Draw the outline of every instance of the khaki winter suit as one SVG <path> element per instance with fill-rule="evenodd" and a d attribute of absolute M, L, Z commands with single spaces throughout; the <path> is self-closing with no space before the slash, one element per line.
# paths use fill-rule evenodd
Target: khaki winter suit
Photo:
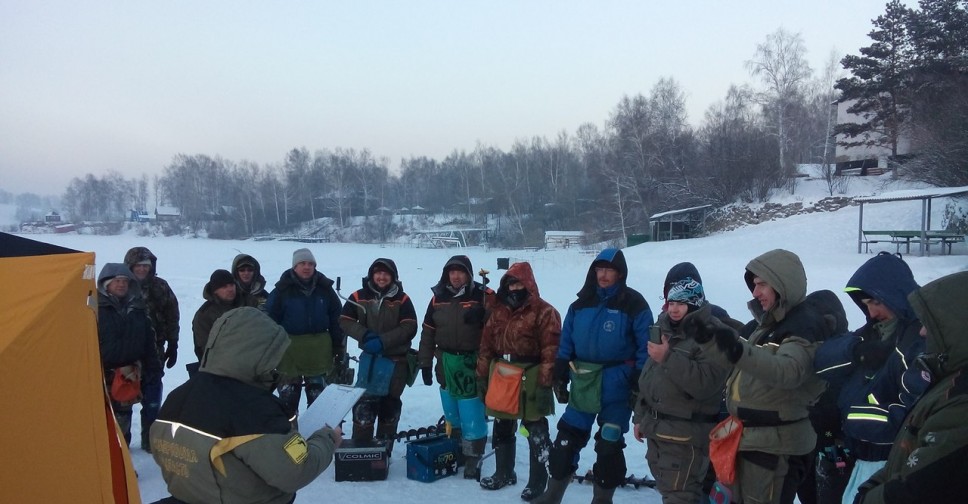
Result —
<path fill-rule="evenodd" d="M 683 328 L 691 319 L 706 320 L 710 317 L 711 305 L 707 303 L 693 312 L 689 313 L 675 325 L 667 312 L 660 313 L 656 324 L 661 334 L 669 338 L 668 354 L 662 364 L 649 358 L 638 380 L 638 398 L 634 410 L 633 422 L 638 425 L 640 434 L 647 438 L 647 459 L 665 503 L 696 503 L 702 491 L 702 485 L 709 463 L 708 450 L 710 430 L 716 425 L 726 379 L 731 369 L 684 333 Z"/>
<path fill-rule="evenodd" d="M 743 350 L 735 364 L 730 364 L 724 352 L 718 350 L 715 340 L 704 344 L 702 349 L 733 368 L 726 384 L 726 403 L 729 413 L 744 423 L 737 459 L 737 481 L 731 486 L 734 502 L 750 504 L 792 502 L 797 486 L 808 468 L 809 457 L 816 444 L 816 434 L 808 417 L 808 408 L 816 402 L 826 385 L 813 371 L 813 360 L 816 349 L 829 331 L 823 315 L 799 307 L 806 296 L 806 275 L 799 258 L 788 250 L 776 249 L 754 258 L 746 267 L 746 282 L 752 293 L 754 276 L 766 281 L 778 296 L 774 305 L 765 313 L 756 298 L 747 303 L 755 318 L 743 332 L 747 340 L 739 339 Z"/>

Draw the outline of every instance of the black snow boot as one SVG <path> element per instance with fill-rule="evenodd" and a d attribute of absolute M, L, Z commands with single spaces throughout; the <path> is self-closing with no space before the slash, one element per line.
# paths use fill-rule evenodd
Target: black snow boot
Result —
<path fill-rule="evenodd" d="M 534 445 L 529 442 L 530 453 L 529 468 L 529 479 L 526 487 L 521 494 L 521 499 L 525 501 L 531 501 L 542 495 L 545 491 L 546 486 L 548 482 L 548 474 L 544 463 L 540 459 L 540 452 Z"/>
<path fill-rule="evenodd" d="M 546 491 L 544 493 L 533 500 L 531 502 L 535 504 L 560 504 L 563 498 L 563 496 L 573 478 L 573 474 L 569 474 L 565 479 L 561 480 L 550 478 L 548 482 Z"/>
<path fill-rule="evenodd" d="M 463 477 L 466 479 L 480 480 L 480 471 L 478 466 L 485 449 L 487 437 L 475 440 L 462 440 L 462 450 L 465 456 Z"/>
<path fill-rule="evenodd" d="M 525 422 L 524 426 L 528 432 L 529 458 L 529 478 L 526 487 L 521 494 L 521 499 L 525 501 L 532 501 L 544 493 L 548 480 L 548 474 L 546 465 L 551 447 L 548 422 L 546 418 L 533 422 Z"/>
<path fill-rule="evenodd" d="M 505 443 L 495 446 L 495 455 L 494 453 L 496 468 L 495 473 L 489 477 L 480 478 L 480 486 L 485 489 L 494 490 L 502 488 L 509 485 L 515 485 L 517 482 L 517 477 L 514 469 L 515 465 L 516 445 L 513 440 L 509 443 Z"/>
<path fill-rule="evenodd" d="M 616 488 L 606 489 L 596 484 L 594 486 L 592 504 L 612 504 L 612 500 Z"/>
<path fill-rule="evenodd" d="M 141 449 L 148 453 L 151 453 L 151 449 L 150 442 L 149 433 L 147 430 L 143 430 L 141 434 Z"/>

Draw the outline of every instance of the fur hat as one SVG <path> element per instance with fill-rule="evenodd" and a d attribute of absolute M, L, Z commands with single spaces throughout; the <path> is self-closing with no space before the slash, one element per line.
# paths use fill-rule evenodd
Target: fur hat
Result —
<path fill-rule="evenodd" d="M 297 249 L 293 254 L 292 265 L 294 267 L 302 262 L 308 262 L 317 265 L 316 261 L 313 255 L 309 249 L 305 248 Z"/>
<path fill-rule="evenodd" d="M 222 269 L 217 269 L 211 275 L 209 283 L 210 288 L 214 291 L 227 285 L 235 283 L 235 279 L 229 271 Z"/>
<path fill-rule="evenodd" d="M 669 288 L 666 299 L 667 301 L 684 303 L 692 307 L 699 308 L 705 304 L 705 299 L 702 284 L 690 277 L 687 277 L 676 282 Z"/>

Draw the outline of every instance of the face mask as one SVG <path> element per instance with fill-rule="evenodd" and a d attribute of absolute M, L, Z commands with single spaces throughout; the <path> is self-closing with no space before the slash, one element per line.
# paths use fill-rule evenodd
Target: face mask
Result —
<path fill-rule="evenodd" d="M 523 305 L 529 296 L 529 292 L 525 289 L 521 289 L 519 290 L 513 290 L 508 292 L 507 297 L 509 305 L 513 307 L 519 307 Z"/>

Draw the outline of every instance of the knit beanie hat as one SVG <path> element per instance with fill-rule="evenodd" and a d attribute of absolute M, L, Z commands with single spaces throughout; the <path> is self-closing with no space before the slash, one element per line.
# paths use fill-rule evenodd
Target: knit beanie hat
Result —
<path fill-rule="evenodd" d="M 705 299 L 702 284 L 690 277 L 687 277 L 678 281 L 669 288 L 666 299 L 667 301 L 671 301 L 684 303 L 692 307 L 699 308 L 705 304 Z"/>
<path fill-rule="evenodd" d="M 209 283 L 210 287 L 213 291 L 230 284 L 234 284 L 235 281 L 233 276 L 229 271 L 222 269 L 217 269 L 211 275 Z"/>
<path fill-rule="evenodd" d="M 292 265 L 294 267 L 301 262 L 309 262 L 315 265 L 317 264 L 315 259 L 313 255 L 309 249 L 305 248 L 297 249 L 293 254 Z"/>

